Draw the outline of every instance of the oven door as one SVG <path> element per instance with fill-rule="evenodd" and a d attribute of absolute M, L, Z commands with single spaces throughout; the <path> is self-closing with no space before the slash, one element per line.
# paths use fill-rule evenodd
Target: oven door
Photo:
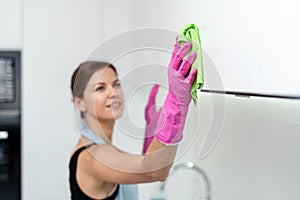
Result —
<path fill-rule="evenodd" d="M 0 199 L 11 200 L 19 200 L 20 198 L 20 140 L 20 127 L 6 127 L 0 126 Z"/>

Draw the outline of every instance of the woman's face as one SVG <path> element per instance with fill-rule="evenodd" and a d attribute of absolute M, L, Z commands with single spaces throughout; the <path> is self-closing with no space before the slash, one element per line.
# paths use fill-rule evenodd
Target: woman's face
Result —
<path fill-rule="evenodd" d="M 115 72 L 110 67 L 106 67 L 97 71 L 93 74 L 88 82 L 84 92 L 82 101 L 84 105 L 84 114 L 86 119 L 90 117 L 96 118 L 99 120 L 107 120 L 116 119 L 122 116 L 124 105 L 124 94 L 120 84 L 120 82 Z"/>

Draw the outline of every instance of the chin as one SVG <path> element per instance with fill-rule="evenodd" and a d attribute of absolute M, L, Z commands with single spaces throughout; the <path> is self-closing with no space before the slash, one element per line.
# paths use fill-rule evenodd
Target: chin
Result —
<path fill-rule="evenodd" d="M 123 116 L 123 112 L 118 113 L 120 112 L 117 112 L 113 113 L 113 118 L 116 119 L 121 118 Z"/>
<path fill-rule="evenodd" d="M 116 119 L 121 118 L 123 115 L 123 109 L 124 111 L 123 107 L 124 109 L 123 105 L 121 108 L 114 111 L 113 112 L 112 114 L 115 120 Z"/>
<path fill-rule="evenodd" d="M 101 120 L 108 121 L 113 121 L 118 119 L 122 117 L 122 115 L 118 115 L 114 114 L 116 115 L 111 115 L 107 116 L 109 115 L 103 116 L 103 115 L 100 117 L 98 117 L 98 120 L 103 121 Z"/>
<path fill-rule="evenodd" d="M 114 119 L 116 120 L 122 117 L 122 115 L 118 115 L 120 116 L 115 116 Z"/>

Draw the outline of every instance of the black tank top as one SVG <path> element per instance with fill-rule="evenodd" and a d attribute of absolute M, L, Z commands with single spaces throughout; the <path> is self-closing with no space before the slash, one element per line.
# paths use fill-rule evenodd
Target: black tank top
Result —
<path fill-rule="evenodd" d="M 80 188 L 77 182 L 76 176 L 77 164 L 79 154 L 84 150 L 90 147 L 96 143 L 93 143 L 86 146 L 84 146 L 78 149 L 72 156 L 70 160 L 69 167 L 69 178 L 71 194 L 71 200 L 95 200 L 85 194 Z M 119 184 L 118 184 L 116 189 L 112 195 L 104 199 L 105 200 L 114 200 L 116 197 L 118 193 L 119 189 Z"/>

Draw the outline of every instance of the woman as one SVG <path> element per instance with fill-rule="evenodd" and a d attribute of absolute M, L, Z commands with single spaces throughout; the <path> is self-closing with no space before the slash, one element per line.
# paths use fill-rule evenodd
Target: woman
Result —
<path fill-rule="evenodd" d="M 189 51 L 191 47 L 191 43 L 185 43 L 182 47 L 176 42 L 168 69 L 168 74 L 169 90 L 163 106 L 159 112 L 152 112 L 151 106 L 154 106 L 155 96 L 158 88 L 155 86 L 150 95 L 149 102 L 146 108 L 146 134 L 144 144 L 143 155 L 133 155 L 119 150 L 112 145 L 111 142 L 115 120 L 122 116 L 124 104 L 124 97 L 120 82 L 118 78 L 117 72 L 113 65 L 105 62 L 98 62 L 90 61 L 82 63 L 73 74 L 71 82 L 71 87 L 73 98 L 73 103 L 80 111 L 85 124 L 81 129 L 81 137 L 73 152 L 72 152 L 69 166 L 70 170 L 70 184 L 72 200 L 101 199 L 106 199 L 131 200 L 138 199 L 136 184 L 165 180 L 174 160 L 177 148 L 177 144 L 180 142 L 189 104 L 191 100 L 190 93 L 191 86 L 197 73 L 196 69 L 190 70 L 191 66 L 195 59 L 196 53 L 191 53 L 184 61 L 183 58 Z"/>

